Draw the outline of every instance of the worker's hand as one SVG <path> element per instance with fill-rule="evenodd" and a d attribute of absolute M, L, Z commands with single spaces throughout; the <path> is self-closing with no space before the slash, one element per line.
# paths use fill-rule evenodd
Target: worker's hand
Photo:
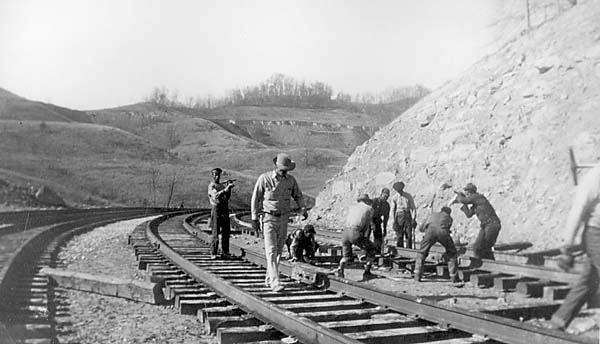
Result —
<path fill-rule="evenodd" d="M 252 220 L 252 226 L 253 230 L 257 232 L 258 234 L 260 231 L 260 224 L 258 219 L 254 220 Z"/>
<path fill-rule="evenodd" d="M 559 255 L 558 258 L 558 267 L 564 271 L 568 271 L 573 267 L 574 263 L 574 258 L 572 255 L 563 253 L 564 254 Z"/>
<path fill-rule="evenodd" d="M 308 216 L 308 213 L 306 209 L 304 208 L 302 208 L 301 211 L 302 216 L 302 220 L 306 220 Z"/>
<path fill-rule="evenodd" d="M 412 228 L 416 228 L 417 227 L 417 223 L 416 220 L 413 220 L 412 224 Z"/>
<path fill-rule="evenodd" d="M 296 257 L 292 257 L 292 258 L 288 260 L 291 262 L 296 262 L 297 260 L 297 258 Z"/>

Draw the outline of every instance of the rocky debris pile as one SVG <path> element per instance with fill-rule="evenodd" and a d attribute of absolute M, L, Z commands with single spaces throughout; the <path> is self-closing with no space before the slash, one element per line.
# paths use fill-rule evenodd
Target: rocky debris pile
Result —
<path fill-rule="evenodd" d="M 406 184 L 406 191 L 413 194 L 419 210 L 418 221 L 423 221 L 431 202 L 436 210 L 454 196 L 453 190 L 461 189 L 467 182 L 474 182 L 495 207 L 503 225 L 498 242 L 531 241 L 535 250 L 559 246 L 564 239 L 560 231 L 571 203 L 573 184 L 569 166 L 568 147 L 573 146 L 577 160 L 583 163 L 598 162 L 600 157 L 600 20 L 600 2 L 586 1 L 502 47 L 498 52 L 482 59 L 456 79 L 437 89 L 356 149 L 341 172 L 326 183 L 325 189 L 319 195 L 309 220 L 322 228 L 341 228 L 348 208 L 358 194 L 365 192 L 375 197 L 384 185 L 377 185 L 377 175 L 385 172 L 392 173 Z M 473 241 L 479 226 L 478 221 L 468 219 L 454 206 L 455 238 L 463 242 Z"/>
<path fill-rule="evenodd" d="M 67 206 L 64 200 L 52 189 L 46 186 L 42 186 L 38 188 L 31 186 L 24 186 L 14 185 L 0 178 L 0 205 L 6 208 L 34 208 L 57 207 L 63 207 Z"/>

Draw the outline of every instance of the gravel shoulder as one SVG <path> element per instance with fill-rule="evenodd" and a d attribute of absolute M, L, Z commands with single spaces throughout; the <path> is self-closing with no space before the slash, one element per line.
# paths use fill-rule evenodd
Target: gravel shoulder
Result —
<path fill-rule="evenodd" d="M 57 295 L 60 303 L 58 308 L 60 312 L 57 316 L 57 338 L 60 343 L 84 344 L 109 343 L 128 343 L 209 344 L 216 343 L 215 338 L 207 334 L 195 316 L 182 315 L 170 306 L 158 306 L 90 293 L 59 289 Z M 75 271 L 104 274 L 120 278 L 144 279 L 144 273 L 138 270 L 134 253 L 131 247 L 127 245 L 127 237 L 135 227 L 152 218 L 142 218 L 108 225 L 74 238 L 58 254 L 64 268 Z"/>

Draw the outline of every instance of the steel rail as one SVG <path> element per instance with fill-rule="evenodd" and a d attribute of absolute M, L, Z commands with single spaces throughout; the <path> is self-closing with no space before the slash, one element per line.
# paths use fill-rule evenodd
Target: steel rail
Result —
<path fill-rule="evenodd" d="M 540 327 L 528 326 L 518 321 L 490 314 L 466 311 L 458 308 L 443 306 L 427 300 L 407 295 L 384 290 L 333 276 L 329 275 L 327 277 L 330 290 L 386 307 L 399 312 L 467 332 L 480 335 L 507 343 L 518 344 L 524 343 L 533 344 L 596 343 L 590 340 L 559 331 L 546 329 Z M 293 264 L 282 261 L 279 266 L 282 274 L 289 276 L 294 275 L 294 269 L 302 269 L 304 275 L 323 275 L 331 271 L 325 269 L 302 263 Z M 266 266 L 266 259 L 263 252 L 252 250 L 236 245 L 235 240 L 230 240 L 230 250 L 236 254 L 243 255 L 246 259 L 259 265 Z M 193 228 L 185 219 L 183 225 L 189 232 L 198 233 L 202 240 L 208 240 L 211 235 Z"/>
<path fill-rule="evenodd" d="M 287 311 L 242 290 L 231 283 L 220 278 L 193 264 L 181 256 L 154 233 L 160 223 L 165 220 L 163 216 L 150 222 L 146 229 L 146 234 L 150 242 L 158 247 L 162 254 L 193 278 L 218 292 L 228 300 L 265 323 L 269 323 L 282 332 L 295 337 L 303 343 L 326 344 L 361 343 L 360 341 L 350 338 L 336 331 L 331 330 L 305 317 L 298 317 L 295 313 Z"/>
<path fill-rule="evenodd" d="M 498 260 L 482 259 L 482 266 L 477 269 L 482 270 L 489 270 L 495 272 L 499 272 L 517 276 L 530 277 L 555 281 L 557 282 L 570 283 L 580 275 L 576 271 L 581 268 L 580 266 L 573 270 L 568 272 L 542 265 L 524 264 L 510 261 L 510 259 L 520 258 L 527 259 L 528 255 L 518 255 L 500 254 L 494 253 L 498 255 L 506 256 L 506 260 Z M 336 246 L 340 244 L 341 240 L 341 233 L 328 231 L 318 230 L 317 235 L 319 241 Z M 417 254 L 417 250 L 406 248 L 395 248 L 398 253 L 403 256 L 415 258 Z M 445 253 L 445 248 L 438 244 L 432 247 L 430 254 L 441 254 Z M 238 220 L 239 226 L 249 226 L 249 224 Z M 472 250 L 466 249 L 467 256 Z"/>

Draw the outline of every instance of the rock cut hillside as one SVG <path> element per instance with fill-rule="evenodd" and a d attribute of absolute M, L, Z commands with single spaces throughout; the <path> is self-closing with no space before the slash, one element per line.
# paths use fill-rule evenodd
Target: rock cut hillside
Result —
<path fill-rule="evenodd" d="M 323 227 L 341 228 L 349 205 L 353 203 L 357 194 L 366 192 L 375 197 L 384 185 L 377 185 L 377 175 L 388 171 L 407 184 L 406 190 L 415 195 L 420 221 L 430 213 L 429 204 L 434 200 L 434 208 L 438 209 L 468 182 L 473 182 L 495 207 L 502 221 L 499 243 L 526 240 L 534 244 L 533 250 L 556 247 L 564 241 L 560 231 L 572 199 L 573 183 L 569 168 L 568 147 L 573 146 L 577 160 L 583 163 L 598 162 L 600 157 L 600 20 L 600 2 L 585 1 L 550 21 L 508 43 L 494 54 L 485 57 L 457 78 L 434 91 L 355 150 L 342 171 L 327 183 L 325 189 L 319 195 L 309 220 Z M 455 240 L 472 242 L 479 228 L 479 221 L 465 218 L 458 206 L 453 206 Z M 452 187 L 443 190 L 439 187 L 444 183 Z"/>

